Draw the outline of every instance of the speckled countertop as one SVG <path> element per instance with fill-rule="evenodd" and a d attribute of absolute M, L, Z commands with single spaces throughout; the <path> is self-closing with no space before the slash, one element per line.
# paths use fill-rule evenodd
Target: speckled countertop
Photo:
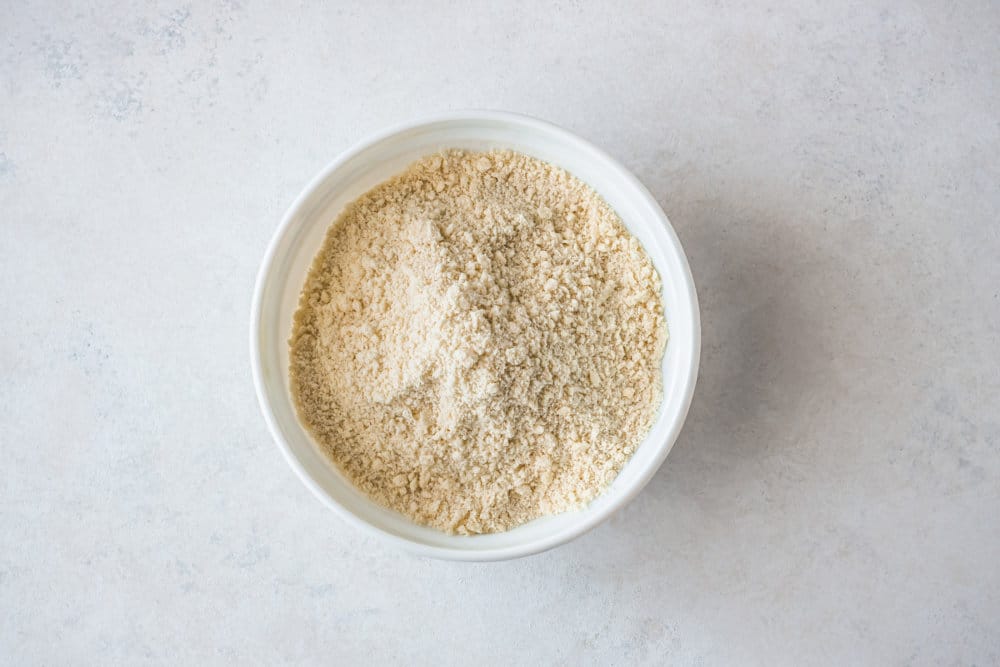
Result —
<path fill-rule="evenodd" d="M 0 573 L 0 663 L 9 664 L 982 664 L 1000 661 L 1000 4 L 883 1 L 743 5 L 643 2 L 601 9 L 594 3 L 504 3 L 475 13 L 444 2 L 276 5 L 253 2 L 9 3 L 0 22 Z M 272 444 L 254 399 L 246 350 L 250 297 L 257 265 L 284 209 L 326 161 L 373 130 L 429 112 L 470 107 L 509 109 L 550 119 L 599 144 L 634 170 L 663 204 L 688 251 L 703 307 L 704 345 L 700 380 L 688 424 L 663 469 L 639 498 L 605 525 L 565 547 L 528 559 L 485 566 L 410 558 L 350 528 L 309 495 Z"/>

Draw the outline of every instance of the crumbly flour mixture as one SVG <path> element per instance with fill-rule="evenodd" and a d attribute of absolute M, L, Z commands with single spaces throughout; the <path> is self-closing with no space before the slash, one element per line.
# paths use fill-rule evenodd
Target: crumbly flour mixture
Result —
<path fill-rule="evenodd" d="M 562 169 L 514 152 L 479 153 L 455 150 L 424 158 L 352 203 L 333 224 L 304 286 L 290 344 L 292 389 L 300 415 L 330 457 L 358 487 L 379 502 L 423 524 L 463 535 L 503 531 L 543 515 L 570 510 L 590 501 L 612 481 L 651 426 L 661 396 L 660 365 L 667 337 L 659 278 L 643 248 L 595 191 Z"/>

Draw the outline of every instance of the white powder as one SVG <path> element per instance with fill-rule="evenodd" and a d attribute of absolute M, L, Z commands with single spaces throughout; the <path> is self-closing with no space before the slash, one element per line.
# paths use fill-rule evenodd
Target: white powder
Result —
<path fill-rule="evenodd" d="M 352 203 L 331 227 L 304 286 L 291 340 L 291 384 L 300 415 L 330 458 L 366 494 L 418 522 L 450 532 L 480 533 L 506 530 L 540 516 L 576 508 L 592 499 L 612 481 L 649 429 L 661 398 L 660 365 L 667 337 L 658 276 L 642 247 L 597 193 L 564 170 L 517 153 L 451 151 L 423 159 Z"/>

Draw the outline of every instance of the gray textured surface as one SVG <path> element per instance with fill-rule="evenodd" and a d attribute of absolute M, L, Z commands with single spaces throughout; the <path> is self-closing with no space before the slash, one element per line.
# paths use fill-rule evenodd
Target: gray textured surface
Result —
<path fill-rule="evenodd" d="M 551 9 L 513 3 L 475 14 L 445 3 L 416 3 L 408 9 L 196 3 L 7 4 L 0 25 L 0 446 L 0 664 L 375 663 L 734 664 L 997 664 L 1000 660 L 1000 68 L 1000 7 L 995 3 L 797 3 L 800 9 L 647 2 L 604 12 L 568 2 Z M 568 546 L 527 560 L 482 566 L 416 560 L 360 535 L 321 506 L 295 478 L 270 440 L 252 394 L 245 334 L 254 272 L 280 215 L 305 183 L 335 154 L 373 130 L 428 112 L 467 107 L 504 108 L 548 118 L 598 143 L 633 169 L 661 201 L 687 248 L 700 292 L 705 335 L 701 378 L 688 424 L 666 465 L 640 498 L 610 522 Z"/>

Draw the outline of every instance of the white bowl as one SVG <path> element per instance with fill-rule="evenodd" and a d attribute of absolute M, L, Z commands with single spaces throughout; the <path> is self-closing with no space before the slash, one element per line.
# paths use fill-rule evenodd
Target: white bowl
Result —
<path fill-rule="evenodd" d="M 269 246 L 258 275 L 252 309 L 250 345 L 254 381 L 261 408 L 275 440 L 300 478 L 319 498 L 349 522 L 417 554 L 441 558 L 476 561 L 509 559 L 543 551 L 568 541 L 593 528 L 634 498 L 658 470 L 681 430 L 693 395 L 700 355 L 700 319 L 694 283 L 681 244 L 659 205 L 642 184 L 620 164 L 587 142 L 549 123 L 508 112 L 454 112 L 395 127 L 369 138 L 334 160 L 309 184 L 287 212 Z M 609 488 L 584 509 L 538 519 L 504 533 L 459 537 L 421 526 L 399 514 L 379 506 L 353 487 L 338 469 L 323 456 L 298 418 L 291 398 L 288 377 L 288 340 L 302 285 L 327 230 L 345 205 L 377 184 L 403 170 L 412 161 L 445 148 L 483 150 L 498 148 L 512 149 L 563 167 L 599 192 L 646 249 L 662 279 L 669 338 L 662 365 L 664 397 L 654 426 Z"/>

